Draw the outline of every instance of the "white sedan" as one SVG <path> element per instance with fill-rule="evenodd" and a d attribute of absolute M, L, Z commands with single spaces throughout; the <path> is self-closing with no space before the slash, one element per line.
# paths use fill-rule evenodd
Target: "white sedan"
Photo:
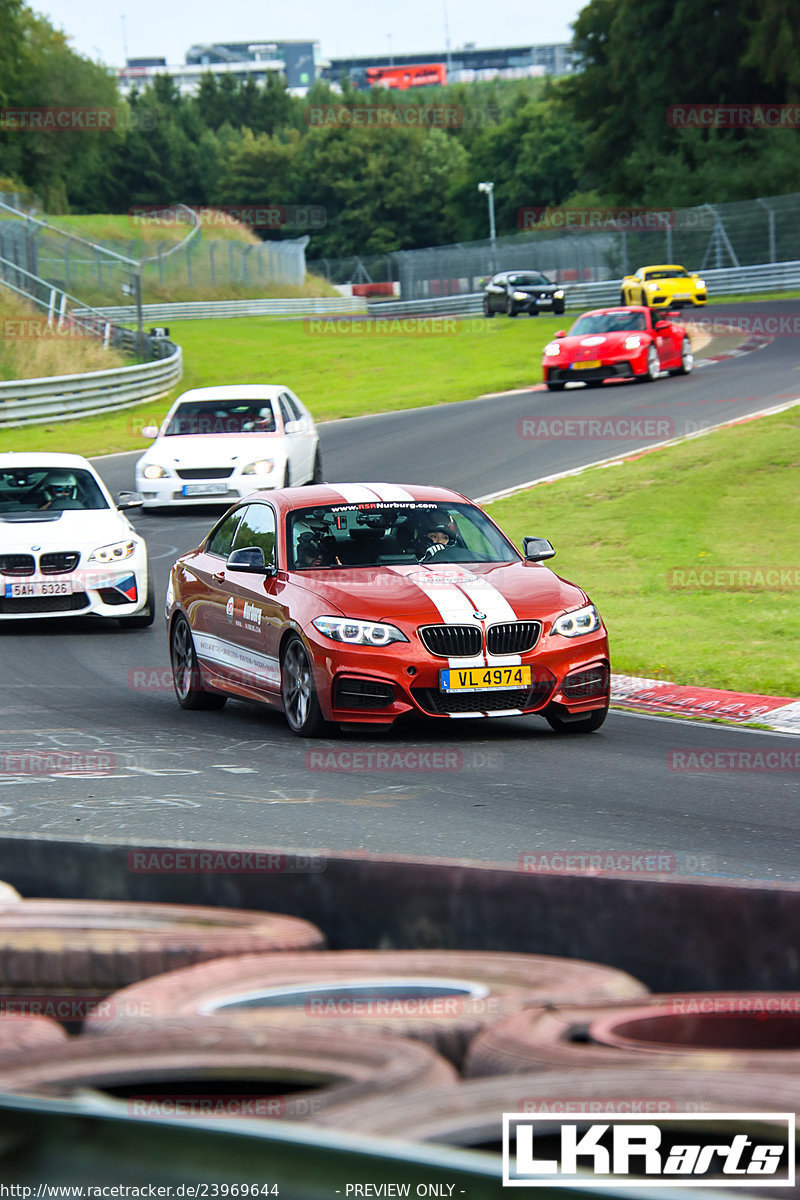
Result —
<path fill-rule="evenodd" d="M 151 625 L 155 616 L 154 589 L 148 563 L 146 545 L 121 510 L 142 506 L 141 496 L 125 491 L 113 499 L 90 462 L 76 454 L 0 453 L 0 621 L 93 614 L 118 620 L 122 625 L 140 627 Z"/>
<path fill-rule="evenodd" d="M 293 392 L 284 385 L 237 385 L 194 389 L 182 394 L 173 405 L 159 430 L 151 426 L 142 432 L 157 439 L 135 466 L 136 487 L 148 509 L 171 505 L 222 503 L 227 505 L 256 491 L 323 481 L 318 435 L 312 416 Z"/>

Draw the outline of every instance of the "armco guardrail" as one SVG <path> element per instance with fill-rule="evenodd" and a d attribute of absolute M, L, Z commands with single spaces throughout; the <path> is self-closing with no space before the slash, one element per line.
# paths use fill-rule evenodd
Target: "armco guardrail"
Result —
<path fill-rule="evenodd" d="M 182 353 L 180 347 L 173 345 L 173 351 L 168 357 L 143 364 L 78 374 L 0 383 L 0 429 L 55 420 L 64 420 L 113 411 L 164 395 L 182 376 Z"/>
<path fill-rule="evenodd" d="M 800 261 L 718 269 L 703 272 L 703 277 L 708 284 L 710 300 L 725 294 L 800 289 Z M 396 316 L 473 315 L 482 311 L 482 291 L 422 300 L 369 303 L 370 315 Z M 573 309 L 619 303 L 621 279 L 564 285 L 566 307 Z"/>
<path fill-rule="evenodd" d="M 147 321 L 210 319 L 269 315 L 273 316 L 362 315 L 393 317 L 407 316 L 478 315 L 482 310 L 482 292 L 471 292 L 414 301 L 365 301 L 363 297 L 239 300 L 152 304 L 142 306 Z M 800 288 L 800 261 L 710 270 L 702 273 L 708 283 L 711 300 L 716 295 Z M 621 279 L 615 279 L 564 285 L 566 307 L 574 309 L 619 302 Z M 116 306 L 91 311 L 117 322 L 134 320 L 136 310 L 130 306 Z M 76 318 L 84 315 L 82 310 L 74 310 Z"/>
<path fill-rule="evenodd" d="M 369 302 L 368 309 L 371 316 L 384 317 L 462 315 L 477 315 L 482 313 L 483 292 L 463 294 L 424 300 L 408 301 Z"/>
<path fill-rule="evenodd" d="M 717 295 L 787 290 L 800 288 L 800 261 L 782 263 L 717 269 L 701 272 L 707 284 L 711 303 Z M 619 302 L 621 280 L 587 282 L 565 287 L 566 302 L 569 308 L 588 307 L 599 304 L 614 304 Z"/>
<path fill-rule="evenodd" d="M 273 299 L 229 300 L 143 304 L 143 316 L 148 321 L 158 321 L 229 318 L 255 316 L 273 316 L 350 315 L 366 313 L 368 307 L 363 297 L 311 297 L 295 299 Z M 113 306 L 100 308 L 92 311 L 114 321 L 135 321 L 136 311 L 133 306 Z M 73 314 L 78 317 L 84 315 L 80 309 Z"/>

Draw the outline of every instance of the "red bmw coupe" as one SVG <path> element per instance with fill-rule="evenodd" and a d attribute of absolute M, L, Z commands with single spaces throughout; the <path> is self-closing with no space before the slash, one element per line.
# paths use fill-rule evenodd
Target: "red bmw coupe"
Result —
<path fill-rule="evenodd" d="M 524 538 L 524 557 L 481 509 L 460 494 L 442 488 L 377 484 L 328 484 L 255 493 L 228 510 L 199 547 L 178 559 L 171 572 L 165 609 L 177 701 L 185 708 L 221 708 L 230 696 L 259 701 L 283 711 L 292 730 L 300 736 L 324 736 L 334 725 L 390 724 L 407 713 L 438 719 L 539 714 L 558 732 L 583 733 L 600 728 L 608 710 L 610 672 L 607 634 L 599 614 L 584 591 L 553 573 L 542 562 L 556 553 L 546 538 Z"/>
<path fill-rule="evenodd" d="M 544 347 L 542 364 L 544 381 L 550 391 L 562 391 L 568 382 L 582 382 L 589 387 L 598 387 L 607 379 L 634 378 L 641 382 L 651 382 L 662 372 L 687 375 L 693 370 L 694 360 L 690 339 L 684 328 L 642 305 L 593 310 L 580 315 L 568 333 L 560 332 Z"/>

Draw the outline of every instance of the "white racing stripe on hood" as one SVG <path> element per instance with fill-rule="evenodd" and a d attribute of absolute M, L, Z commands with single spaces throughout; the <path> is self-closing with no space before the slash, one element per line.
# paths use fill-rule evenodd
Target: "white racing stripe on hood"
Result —
<path fill-rule="evenodd" d="M 377 494 L 382 501 L 414 501 L 414 497 L 406 490 L 396 485 L 381 483 L 369 485 Z"/>
<path fill-rule="evenodd" d="M 386 502 L 399 501 L 414 501 L 414 497 L 406 490 L 396 485 L 381 483 L 367 485 L 363 484 L 345 484 L 329 485 L 343 497 L 347 503 L 373 502 L 377 500 Z"/>
<path fill-rule="evenodd" d="M 505 598 L 494 585 L 457 564 L 442 564 L 439 570 L 430 567 L 397 565 L 389 568 L 415 584 L 435 606 L 445 624 L 468 625 L 480 628 L 496 623 L 517 620 L 516 614 Z M 476 656 L 451 658 L 447 660 L 450 668 L 493 665 L 510 665 L 522 662 L 520 655 L 499 656 L 481 653 Z M 485 613 L 485 621 L 475 618 L 475 612 Z"/>
<path fill-rule="evenodd" d="M 374 502 L 380 498 L 376 492 L 360 484 L 341 484 L 331 488 L 335 491 L 348 503 Z"/>

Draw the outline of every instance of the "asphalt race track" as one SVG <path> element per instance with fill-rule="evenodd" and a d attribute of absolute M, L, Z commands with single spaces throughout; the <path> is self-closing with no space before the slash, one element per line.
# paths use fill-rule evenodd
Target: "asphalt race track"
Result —
<path fill-rule="evenodd" d="M 360 851 L 512 862 L 524 854 L 607 850 L 673 854 L 676 873 L 800 882 L 796 772 L 708 773 L 670 771 L 667 757 L 673 750 L 790 748 L 798 743 L 788 736 L 612 712 L 601 732 L 578 740 L 558 737 L 540 718 L 409 724 L 381 737 L 361 736 L 316 743 L 293 738 L 280 714 L 232 700 L 221 713 L 183 713 L 172 694 L 163 621 L 148 630 L 124 631 L 86 619 L 16 623 L 0 628 L 3 686 L 0 710 L 6 756 L 0 776 L 0 815 L 4 831 L 63 837 L 315 850 Z M 541 391 L 324 425 L 321 431 L 326 479 L 441 483 L 477 497 L 783 403 L 800 394 L 795 337 L 778 336 L 755 352 L 703 366 L 693 376 L 553 394 Z M 161 597 L 173 558 L 200 541 L 219 509 L 133 516 L 147 539 Z M 657 434 L 612 440 L 533 440 L 517 436 L 520 420 L 554 416 L 652 419 Z M 706 315 L 800 316 L 800 301 L 711 307 Z M 133 486 L 133 454 L 105 459 L 98 464 L 112 490 Z M 559 540 L 559 531 L 539 528 L 532 510 L 530 532 Z"/>

